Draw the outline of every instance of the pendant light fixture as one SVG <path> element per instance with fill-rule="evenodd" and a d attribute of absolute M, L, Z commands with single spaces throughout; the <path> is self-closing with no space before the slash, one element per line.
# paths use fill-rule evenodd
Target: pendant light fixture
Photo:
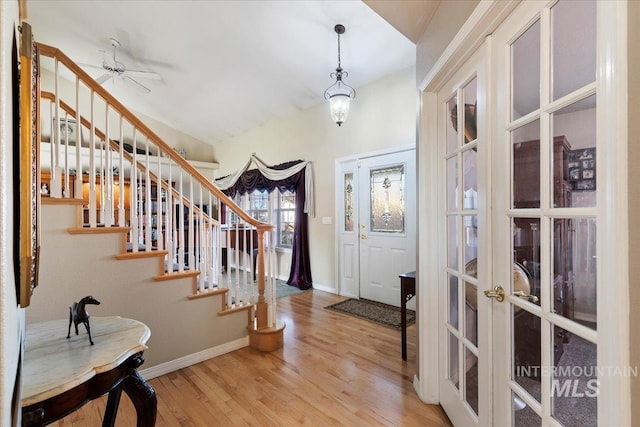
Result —
<path fill-rule="evenodd" d="M 324 95 L 325 99 L 329 100 L 331 116 L 338 126 L 341 126 L 347 118 L 349 111 L 351 99 L 355 98 L 356 92 L 354 88 L 344 83 L 343 78 L 347 77 L 348 73 L 342 69 L 341 65 L 340 46 L 340 35 L 345 33 L 345 28 L 342 24 L 337 24 L 334 29 L 338 37 L 338 64 L 335 72 L 331 73 L 330 77 L 336 79 L 335 83 L 325 90 Z"/>

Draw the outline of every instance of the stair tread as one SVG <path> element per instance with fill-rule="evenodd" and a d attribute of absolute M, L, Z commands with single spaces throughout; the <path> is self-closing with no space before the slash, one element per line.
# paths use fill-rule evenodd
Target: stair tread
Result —
<path fill-rule="evenodd" d="M 190 299 L 195 299 L 225 294 L 229 290 L 225 288 L 223 288 L 215 287 L 211 289 L 207 289 L 199 291 L 187 297 Z"/>
<path fill-rule="evenodd" d="M 250 310 L 254 308 L 256 304 L 247 304 L 245 305 L 238 306 L 232 307 L 226 307 L 219 311 L 217 315 L 225 315 L 245 310 Z"/>
<path fill-rule="evenodd" d="M 161 275 L 155 276 L 154 279 L 156 281 L 170 280 L 189 277 L 194 277 L 199 275 L 201 271 L 195 270 L 185 270 L 182 272 L 172 272 L 170 273 L 166 272 Z"/>
<path fill-rule="evenodd" d="M 67 232 L 71 234 L 92 234 L 115 233 L 126 233 L 130 231 L 130 227 L 103 227 L 105 226 L 99 227 L 86 227 L 72 227 L 67 229 Z"/>

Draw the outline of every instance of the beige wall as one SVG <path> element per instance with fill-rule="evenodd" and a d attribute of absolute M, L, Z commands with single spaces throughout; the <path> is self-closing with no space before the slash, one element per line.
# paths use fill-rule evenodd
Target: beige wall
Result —
<path fill-rule="evenodd" d="M 629 184 L 628 188 L 629 250 L 629 264 L 630 310 L 630 366 L 640 366 L 640 309 L 640 277 L 635 270 L 635 263 L 640 257 L 640 215 L 640 193 L 638 189 L 640 185 L 640 121 L 636 119 L 640 114 L 640 26 L 638 26 L 637 19 L 640 15 L 640 2 L 630 1 L 628 5 L 628 67 L 628 119 L 628 162 Z M 632 425 L 640 425 L 640 378 L 632 378 L 631 387 Z"/>
<path fill-rule="evenodd" d="M 35 293 L 31 305 L 26 311 L 27 329 L 30 323 L 69 317 L 69 305 L 90 294 L 102 304 L 86 307 L 92 316 L 118 316 L 135 319 L 143 322 L 151 329 L 151 336 L 145 356 L 144 369 L 245 338 L 247 334 L 248 315 L 244 312 L 221 316 L 217 315 L 222 306 L 221 296 L 193 299 L 187 299 L 193 292 L 193 278 L 154 282 L 153 277 L 160 274 L 158 257 L 133 260 L 116 260 L 113 256 L 121 251 L 121 236 L 112 234 L 70 235 L 66 229 L 75 226 L 76 207 L 61 205 L 43 205 L 42 210 L 43 217 L 40 268 L 40 284 Z M 61 336 L 66 336 L 66 330 L 61 330 Z"/>
<path fill-rule="evenodd" d="M 443 0 L 438 7 L 426 30 L 416 45 L 417 60 L 416 58 L 416 77 L 418 85 L 424 79 L 440 56 L 468 18 L 478 4 L 478 0 Z"/>
<path fill-rule="evenodd" d="M 340 127 L 331 121 L 327 103 L 283 119 L 278 119 L 230 140 L 214 145 L 215 158 L 220 164 L 219 176 L 224 176 L 240 168 L 253 152 L 269 165 L 299 159 L 312 161 L 314 170 L 316 217 L 309 220 L 310 231 L 311 263 L 314 286 L 318 287 L 335 288 L 334 269 L 334 252 L 336 245 L 334 234 L 334 161 L 341 157 L 415 143 L 417 104 L 414 69 L 412 67 L 360 88 L 356 88 L 357 92 L 348 120 Z M 322 225 L 322 217 L 332 217 L 332 225 Z M 280 271 L 279 275 L 288 275 L 288 271 Z"/>
<path fill-rule="evenodd" d="M 20 392 L 16 389 L 16 378 L 19 362 L 22 334 L 24 327 L 24 311 L 17 308 L 17 303 L 14 284 L 13 251 L 14 226 L 12 214 L 13 177 L 12 158 L 12 87 L 11 64 L 14 29 L 18 20 L 18 1 L 0 1 L 0 81 L 0 326 L 0 426 L 10 426 L 17 422 L 14 411 L 19 400 L 12 402 L 15 393 Z"/>

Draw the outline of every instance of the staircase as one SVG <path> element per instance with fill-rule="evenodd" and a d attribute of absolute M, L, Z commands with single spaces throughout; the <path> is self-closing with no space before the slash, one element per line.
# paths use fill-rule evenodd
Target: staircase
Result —
<path fill-rule="evenodd" d="M 249 345 L 264 352 L 282 347 L 284 325 L 277 323 L 275 308 L 275 254 L 270 235 L 275 226 L 257 221 L 240 208 L 102 87 L 58 49 L 38 43 L 41 64 L 54 71 L 52 78 L 42 79 L 38 96 L 38 134 L 41 140 L 39 158 L 42 195 L 42 231 L 41 270 L 57 276 L 57 280 L 42 276 L 34 297 L 34 304 L 43 292 L 54 300 L 61 295 L 80 297 L 91 281 L 105 282 L 106 274 L 109 289 L 95 288 L 117 304 L 137 306 L 142 317 L 153 317 L 149 304 L 156 308 L 156 314 L 162 321 L 139 319 L 151 323 L 152 339 L 164 327 L 170 328 L 188 318 L 192 326 L 225 328 L 230 321 L 222 320 L 239 312 L 246 313 Z M 74 277 L 74 268 L 93 266 L 98 277 Z M 133 317 L 137 311 L 133 308 L 123 311 L 123 316 Z M 205 313 L 200 318 L 192 312 Z M 225 331 L 211 330 L 224 335 Z"/>

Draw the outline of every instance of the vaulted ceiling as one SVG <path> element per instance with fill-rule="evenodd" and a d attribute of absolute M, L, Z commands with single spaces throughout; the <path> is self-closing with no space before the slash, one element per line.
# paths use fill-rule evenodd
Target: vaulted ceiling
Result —
<path fill-rule="evenodd" d="M 415 44 L 411 41 L 432 16 L 439 1 L 426 1 L 420 19 L 415 19 L 416 12 L 409 7 L 401 17 L 384 3 L 422 3 L 418 2 L 371 2 L 378 12 L 390 16 L 390 22 L 403 31 L 406 37 L 361 1 L 95 1 L 28 0 L 28 17 L 38 41 L 58 47 L 78 63 L 101 65 L 103 57 L 99 50 L 110 50 L 109 38 L 116 38 L 121 44 L 117 59 L 131 69 L 160 73 L 161 80 L 138 79 L 152 91 L 145 95 L 121 80 L 109 81 L 104 85 L 128 107 L 209 143 L 223 141 L 275 118 L 284 117 L 324 102 L 323 91 L 333 82 L 328 76 L 337 66 L 337 37 L 333 28 L 339 22 L 348 29 L 342 37 L 342 66 L 349 74 L 346 81 L 357 89 L 384 76 L 415 64 Z M 94 78 L 104 74 L 101 70 L 85 68 Z"/>

